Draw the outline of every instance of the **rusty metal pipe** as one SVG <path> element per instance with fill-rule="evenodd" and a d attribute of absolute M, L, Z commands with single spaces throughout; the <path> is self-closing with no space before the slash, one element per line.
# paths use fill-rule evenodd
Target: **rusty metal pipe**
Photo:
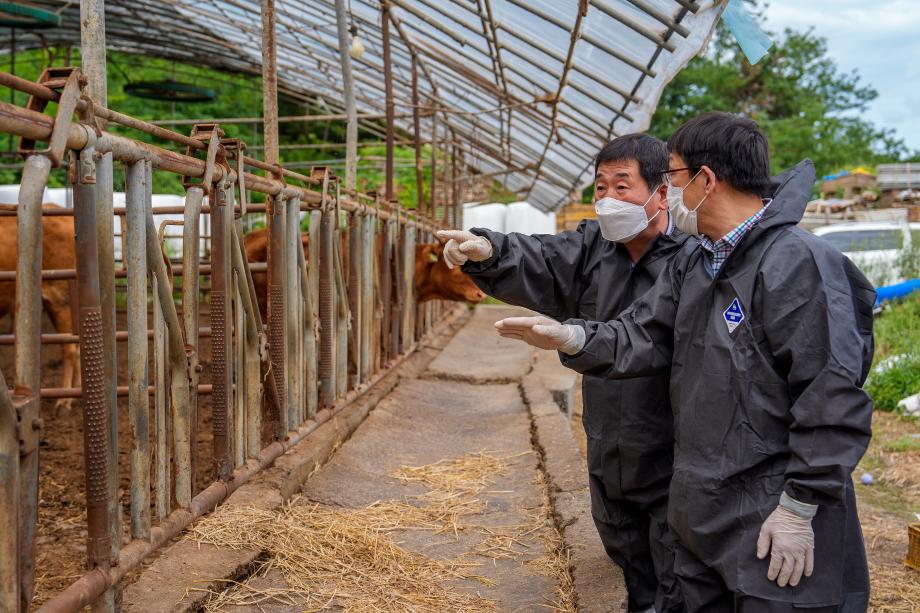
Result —
<path fill-rule="evenodd" d="M 0 540 L 0 580 L 0 610 L 13 612 L 20 609 L 19 516 L 19 441 L 16 411 L 4 378 L 0 372 L 0 488 L 4 493 L 0 498 L 0 534 L 4 535 Z"/>
<path fill-rule="evenodd" d="M 146 208 L 149 204 L 150 191 L 147 173 L 148 162 L 144 161 L 129 165 L 126 175 L 126 206 L 128 213 L 125 224 L 127 237 L 126 261 L 128 273 L 127 354 L 129 377 L 129 392 L 128 405 L 133 441 L 131 457 L 131 537 L 149 540 L 151 523 L 150 498 L 149 403 L 147 373 L 148 362 L 147 307 Z"/>
<path fill-rule="evenodd" d="M 320 361 L 319 365 L 320 385 L 320 404 L 324 407 L 333 406 L 336 393 L 335 387 L 336 379 L 335 374 L 336 362 L 335 358 L 336 314 L 335 305 L 336 299 L 334 283 L 334 267 L 333 252 L 335 239 L 333 227 L 335 211 L 327 208 L 323 210 L 320 227 L 319 290 L 320 342 Z"/>
<path fill-rule="evenodd" d="M 75 613 L 98 597 L 111 585 L 120 581 L 139 566 L 151 554 L 177 535 L 194 521 L 212 510 L 241 486 L 248 482 L 256 475 L 273 464 L 277 458 L 309 436 L 321 425 L 351 405 L 360 394 L 368 391 L 390 373 L 392 370 L 376 374 L 361 390 L 353 390 L 341 401 L 331 408 L 320 411 L 315 418 L 308 421 L 282 441 L 275 441 L 260 451 L 258 456 L 233 472 L 232 478 L 228 482 L 216 481 L 193 498 L 187 509 L 177 509 L 162 521 L 159 526 L 152 528 L 150 541 L 135 540 L 127 544 L 121 551 L 120 564 L 107 572 L 97 569 L 86 574 L 39 608 L 37 613 Z M 451 324 L 466 308 L 459 305 L 452 314 L 440 322 L 428 336 L 433 336 Z M 402 355 L 391 367 L 396 368 L 408 357 Z"/>
<path fill-rule="evenodd" d="M 51 161 L 46 157 L 34 155 L 26 159 L 19 193 L 17 233 L 17 275 L 16 294 L 17 316 L 15 322 L 16 345 L 14 386 L 21 399 L 17 407 L 22 443 L 19 465 L 19 484 L 20 488 L 18 540 L 19 546 L 20 609 L 27 610 L 31 602 L 34 585 L 34 539 L 37 520 L 38 488 L 38 436 L 40 427 L 38 393 L 40 385 L 40 338 L 42 306 L 41 291 L 42 231 L 42 196 L 49 176 Z"/>
<path fill-rule="evenodd" d="M 211 234 L 212 284 L 210 296 L 210 320 L 212 332 L 211 347 L 211 367 L 214 390 L 212 402 L 213 454 L 218 476 L 222 480 L 228 479 L 232 470 L 229 440 L 229 416 L 232 410 L 230 361 L 231 357 L 230 333 L 232 329 L 230 306 L 231 278 L 231 255 L 230 248 L 232 211 L 228 211 L 227 205 L 232 184 L 223 183 L 210 186 L 211 212 Z"/>
<path fill-rule="evenodd" d="M 386 203 L 391 203 L 395 196 L 393 170 L 394 144 L 395 134 L 392 68 L 390 34 L 389 5 L 386 1 L 381 6 L 381 23 L 382 33 L 384 78 L 385 88 L 386 134 L 385 192 Z M 414 110 L 413 115 L 417 115 L 417 110 Z"/>
<path fill-rule="evenodd" d="M 414 53 L 412 56 L 412 93 L 413 115 L 413 136 L 415 156 L 416 183 L 417 191 L 417 208 L 420 213 L 424 215 L 425 209 L 425 204 L 422 165 L 421 136 L 420 115 L 418 87 L 418 62 L 417 57 Z"/>
<path fill-rule="evenodd" d="M 90 148 L 81 152 L 80 161 L 76 163 L 76 182 L 74 186 L 74 224 L 79 304 L 81 347 L 81 379 L 83 383 L 84 455 L 85 460 L 87 525 L 87 552 L 89 568 L 107 571 L 110 565 L 110 525 L 107 478 L 110 440 L 105 405 L 106 400 L 102 309 L 99 285 L 99 270 L 96 237 L 96 187 L 92 176 L 93 152 Z"/>
<path fill-rule="evenodd" d="M 156 279 L 156 296 L 166 327 L 166 350 L 170 372 L 170 390 L 173 422 L 172 426 L 174 445 L 173 451 L 176 461 L 176 472 L 175 495 L 177 503 L 184 508 L 190 504 L 192 495 L 190 447 L 189 404 L 189 364 L 181 331 L 181 326 L 172 295 L 172 285 L 163 260 L 152 213 L 148 210 L 146 215 L 147 233 L 147 258 L 151 273 Z"/>

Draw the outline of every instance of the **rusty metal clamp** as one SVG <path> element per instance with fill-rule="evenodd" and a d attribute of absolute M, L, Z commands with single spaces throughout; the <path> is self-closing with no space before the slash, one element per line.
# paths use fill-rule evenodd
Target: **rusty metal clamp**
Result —
<path fill-rule="evenodd" d="M 217 123 L 202 123 L 193 125 L 190 137 L 207 144 L 207 151 L 205 161 L 205 170 L 200 183 L 191 182 L 192 177 L 186 175 L 182 176 L 183 185 L 186 190 L 194 186 L 201 187 L 210 200 L 210 193 L 213 180 L 215 167 L 218 162 L 218 155 L 224 133 Z M 186 149 L 186 156 L 195 157 L 196 150 L 189 145 Z"/>
<path fill-rule="evenodd" d="M 51 162 L 53 167 L 60 167 L 64 159 L 69 131 L 73 121 L 73 116 L 82 97 L 88 103 L 81 115 L 81 120 L 92 125 L 97 136 L 101 134 L 93 113 L 91 99 L 82 92 L 88 80 L 78 68 L 69 67 L 65 68 L 48 68 L 43 71 L 37 83 L 55 91 L 61 91 L 57 109 L 47 150 L 35 150 L 35 139 L 20 138 L 18 152 L 25 157 L 31 155 L 45 155 Z M 43 112 L 49 101 L 32 95 L 27 102 L 27 108 L 32 111 Z"/>
<path fill-rule="evenodd" d="M 225 138 L 220 141 L 221 145 L 227 158 L 231 155 L 235 156 L 236 162 L 236 168 L 237 182 L 239 190 L 240 206 L 239 211 L 235 213 L 234 218 L 240 219 L 247 214 L 248 202 L 245 181 L 245 174 L 244 151 L 246 147 L 245 142 L 238 138 Z"/>

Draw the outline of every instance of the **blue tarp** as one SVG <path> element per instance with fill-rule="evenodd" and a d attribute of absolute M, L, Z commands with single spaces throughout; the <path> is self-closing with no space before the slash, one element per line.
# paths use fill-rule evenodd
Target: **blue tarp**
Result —
<path fill-rule="evenodd" d="M 883 302 L 906 296 L 915 291 L 920 291 L 920 279 L 914 279 L 888 286 L 883 286 L 876 289 L 877 295 L 876 306 Z"/>

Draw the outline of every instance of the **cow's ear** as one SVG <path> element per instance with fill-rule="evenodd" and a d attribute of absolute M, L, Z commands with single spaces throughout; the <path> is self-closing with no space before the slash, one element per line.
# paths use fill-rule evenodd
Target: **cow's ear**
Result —
<path fill-rule="evenodd" d="M 437 263 L 438 259 L 438 252 L 433 249 L 428 252 L 428 261 L 432 263 L 432 264 Z"/>

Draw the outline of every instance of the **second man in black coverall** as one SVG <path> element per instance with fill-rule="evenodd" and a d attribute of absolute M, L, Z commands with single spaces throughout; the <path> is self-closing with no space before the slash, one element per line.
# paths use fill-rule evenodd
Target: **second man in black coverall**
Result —
<path fill-rule="evenodd" d="M 648 135 L 632 134 L 615 139 L 601 150 L 596 159 L 595 202 L 610 198 L 644 208 L 649 225 L 635 237 L 613 237 L 624 242 L 606 240 L 597 221 L 585 219 L 576 230 L 555 235 L 504 234 L 476 227 L 470 232 L 441 231 L 439 237 L 453 239 L 444 247 L 448 265 L 464 262 L 463 269 L 485 293 L 511 304 L 525 307 L 560 321 L 573 317 L 604 321 L 615 317 L 652 286 L 669 260 L 689 238 L 673 228 L 668 214 L 663 174 L 669 165 L 665 143 Z M 592 514 L 606 552 L 623 570 L 628 593 L 628 611 L 678 612 L 683 608 L 672 569 L 673 551 L 666 521 L 668 492 L 673 463 L 673 420 L 668 394 L 668 374 L 619 381 L 585 375 L 583 382 L 584 410 Z M 470 241 L 479 241 L 466 254 L 460 249 Z"/>

